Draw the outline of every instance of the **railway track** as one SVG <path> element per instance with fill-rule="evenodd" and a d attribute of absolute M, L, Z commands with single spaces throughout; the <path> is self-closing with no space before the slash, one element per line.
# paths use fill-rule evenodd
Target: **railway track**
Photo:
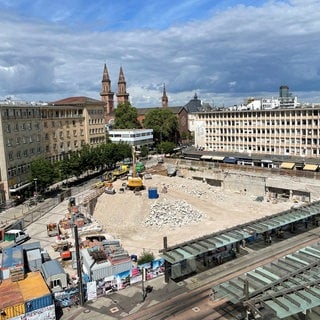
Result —
<path fill-rule="evenodd" d="M 273 245 L 246 255 L 214 268 L 205 272 L 183 281 L 185 292 L 176 296 L 168 296 L 166 300 L 145 308 L 124 318 L 130 320 L 178 320 L 182 319 L 195 320 L 204 320 L 208 319 L 213 320 L 230 320 L 241 319 L 245 309 L 240 305 L 234 305 L 227 301 L 222 300 L 216 301 L 211 300 L 209 296 L 212 286 L 223 282 L 247 272 L 307 246 L 311 245 L 319 241 L 320 228 L 315 228 L 297 235 L 273 244 Z"/>

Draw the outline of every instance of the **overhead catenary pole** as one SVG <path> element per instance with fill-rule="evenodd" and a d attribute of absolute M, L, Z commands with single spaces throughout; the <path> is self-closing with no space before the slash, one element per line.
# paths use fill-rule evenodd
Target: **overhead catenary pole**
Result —
<path fill-rule="evenodd" d="M 77 225 L 74 225 L 74 229 L 75 247 L 76 253 L 77 271 L 78 279 L 79 295 L 80 305 L 83 306 L 84 304 L 84 296 L 83 287 L 82 272 L 82 268 L 80 258 L 79 242 L 78 233 L 78 229 Z"/>
<path fill-rule="evenodd" d="M 165 272 L 164 277 L 165 275 L 165 283 L 168 283 L 169 282 L 170 274 L 169 268 L 169 264 L 166 259 L 164 262 Z M 168 247 L 167 236 L 166 236 L 164 237 L 163 238 L 163 244 L 164 248 L 163 250 L 164 254 L 166 252 Z"/>

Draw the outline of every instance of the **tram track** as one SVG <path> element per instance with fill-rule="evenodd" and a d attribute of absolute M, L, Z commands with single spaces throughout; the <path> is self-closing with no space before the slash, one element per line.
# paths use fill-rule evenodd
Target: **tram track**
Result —
<path fill-rule="evenodd" d="M 237 319 L 236 316 L 240 314 L 243 310 L 239 310 L 239 306 L 235 306 L 227 301 L 210 301 L 209 295 L 213 286 L 231 279 L 277 259 L 300 249 L 304 247 L 309 246 L 319 241 L 320 227 L 312 229 L 273 244 L 265 248 L 253 252 L 207 271 L 207 277 L 202 273 L 186 280 L 182 283 L 186 291 L 176 296 L 169 297 L 164 301 L 148 306 L 125 318 L 131 320 L 173 320 L 186 319 L 187 314 L 192 313 L 187 318 L 196 320 L 215 319 L 226 320 Z M 206 309 L 206 312 L 201 312 L 201 309 Z"/>

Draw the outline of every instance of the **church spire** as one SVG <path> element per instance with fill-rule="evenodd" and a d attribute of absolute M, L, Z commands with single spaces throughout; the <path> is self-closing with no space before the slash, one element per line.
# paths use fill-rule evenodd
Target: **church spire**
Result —
<path fill-rule="evenodd" d="M 102 89 L 100 93 L 101 99 L 105 104 L 104 112 L 105 114 L 105 119 L 106 117 L 106 116 L 114 111 L 114 92 L 111 91 L 111 82 L 109 77 L 108 70 L 106 64 L 104 64 L 104 67 L 102 81 Z"/>
<path fill-rule="evenodd" d="M 120 68 L 118 84 L 117 101 L 118 105 L 120 104 L 129 102 L 129 95 L 126 91 L 126 83 L 123 71 L 122 66 Z"/>
<path fill-rule="evenodd" d="M 162 102 L 162 106 L 163 108 L 167 108 L 168 106 L 168 98 L 166 94 L 166 90 L 165 83 L 163 85 L 163 89 Z"/>

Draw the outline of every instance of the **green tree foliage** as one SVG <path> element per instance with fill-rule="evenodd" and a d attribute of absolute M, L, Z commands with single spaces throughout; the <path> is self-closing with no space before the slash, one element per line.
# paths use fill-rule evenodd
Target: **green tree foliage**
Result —
<path fill-rule="evenodd" d="M 172 142 L 168 141 L 164 141 L 157 145 L 157 152 L 160 153 L 169 154 L 173 153 L 173 149 L 175 148 L 175 144 Z"/>
<path fill-rule="evenodd" d="M 37 178 L 37 182 L 38 190 L 46 189 L 45 188 L 54 182 L 55 176 L 55 169 L 53 165 L 47 160 L 43 158 L 41 158 L 34 160 L 31 164 L 30 169 L 31 167 L 31 178 L 33 182 Z"/>
<path fill-rule="evenodd" d="M 138 261 L 137 261 L 139 265 L 153 261 L 155 258 L 153 253 L 149 251 L 143 250 L 142 254 L 141 255 L 140 257 L 139 255 Z"/>
<path fill-rule="evenodd" d="M 141 154 L 140 154 L 142 158 L 144 158 L 148 156 L 149 152 L 149 150 L 147 146 L 145 145 L 144 144 L 141 148 Z"/>
<path fill-rule="evenodd" d="M 166 141 L 177 142 L 178 132 L 178 121 L 176 117 L 172 111 L 166 108 L 161 108 L 152 110 L 147 113 L 143 122 L 145 128 L 153 129 L 154 141 L 158 144 L 162 142 L 162 141 Z"/>
<path fill-rule="evenodd" d="M 141 126 L 137 119 L 138 117 L 137 109 L 134 107 L 129 103 L 122 103 L 124 104 L 119 104 L 115 110 L 115 121 L 113 127 L 115 129 L 137 129 L 141 128 Z"/>
<path fill-rule="evenodd" d="M 107 167 L 111 166 L 117 162 L 129 157 L 131 157 L 131 148 L 128 144 L 124 143 L 115 144 L 113 143 L 106 143 L 108 144 L 103 144 L 96 147 L 91 147 L 86 145 L 79 151 L 70 153 L 65 160 L 61 161 L 59 165 L 60 171 L 60 175 L 62 180 L 73 176 L 79 176 L 89 170 L 102 170 Z"/>

